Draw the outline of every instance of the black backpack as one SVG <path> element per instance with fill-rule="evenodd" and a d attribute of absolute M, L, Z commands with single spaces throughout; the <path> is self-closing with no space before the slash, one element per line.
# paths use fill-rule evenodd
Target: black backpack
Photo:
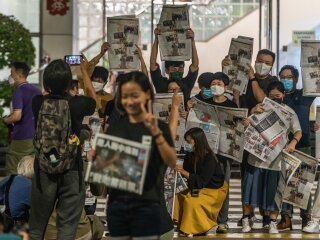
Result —
<path fill-rule="evenodd" d="M 65 99 L 52 99 L 46 98 L 42 104 L 38 116 L 35 136 L 34 138 L 34 142 L 36 158 L 38 160 L 40 169 L 45 172 L 51 174 L 58 174 L 70 169 L 74 164 L 77 152 L 77 148 L 79 144 L 79 140 L 72 131 L 71 124 L 71 115 L 68 101 Z"/>

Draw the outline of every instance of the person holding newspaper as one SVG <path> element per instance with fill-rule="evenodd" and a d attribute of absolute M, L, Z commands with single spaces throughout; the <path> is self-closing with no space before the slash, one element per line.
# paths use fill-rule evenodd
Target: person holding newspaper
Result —
<path fill-rule="evenodd" d="M 277 224 L 276 220 L 279 212 L 279 210 L 275 202 L 275 196 L 278 184 L 279 174 L 280 168 L 281 154 L 276 157 L 276 159 L 271 162 L 262 160 L 250 153 L 249 155 L 248 162 L 243 180 L 242 199 L 243 207 L 242 232 L 250 232 L 252 227 L 253 223 L 250 219 L 252 215 L 252 212 L 255 206 L 261 207 L 264 212 L 269 212 L 270 216 L 269 233 L 278 233 Z M 299 120 L 296 113 L 291 108 L 284 104 L 285 92 L 284 85 L 278 81 L 270 84 L 267 88 L 268 97 L 272 100 L 280 104 L 283 108 L 291 113 L 288 131 L 280 137 L 287 141 L 289 132 L 292 132 L 294 136 L 292 140 L 286 145 L 285 150 L 292 153 L 300 140 L 302 135 Z M 262 114 L 265 110 L 264 105 L 260 103 L 250 111 L 253 114 Z M 250 123 L 248 119 L 244 119 L 244 124 L 247 128 Z"/>
<path fill-rule="evenodd" d="M 174 168 L 176 164 L 176 156 L 173 142 L 168 125 L 163 122 L 156 119 L 152 113 L 152 103 L 154 96 L 151 85 L 146 75 L 141 72 L 135 71 L 123 75 L 119 81 L 118 90 L 115 104 L 117 109 L 121 112 L 125 113 L 125 117 L 121 119 L 115 124 L 110 124 L 105 134 L 117 137 L 145 144 L 151 145 L 151 152 L 145 178 L 143 191 L 141 195 L 115 189 L 109 189 L 109 193 L 107 213 L 107 221 L 111 237 L 126 239 L 138 238 L 145 239 L 158 239 L 161 233 L 161 221 L 162 211 L 161 202 L 163 198 L 163 189 L 165 165 Z M 94 151 L 90 151 L 90 159 L 94 155 Z"/>
<path fill-rule="evenodd" d="M 191 237 L 194 235 L 206 233 L 207 237 L 215 234 L 215 229 L 219 212 L 226 197 L 228 189 L 228 184 L 224 179 L 224 173 L 218 159 L 212 151 L 210 147 L 205 134 L 201 128 L 191 128 L 186 132 L 184 137 L 186 142 L 184 148 L 186 152 L 183 165 L 177 165 L 175 169 L 184 177 L 188 179 L 188 191 L 177 194 L 175 201 L 173 219 L 177 223 L 181 235 Z"/>
<path fill-rule="evenodd" d="M 302 131 L 302 136 L 300 141 L 296 147 L 298 150 L 303 152 L 311 156 L 310 133 L 310 125 L 309 123 L 310 107 L 316 97 L 303 96 L 303 89 L 297 89 L 297 84 L 299 77 L 299 72 L 297 68 L 291 65 L 286 65 L 281 68 L 279 74 L 280 80 L 284 85 L 286 93 L 285 100 L 286 104 L 293 109 L 296 113 L 299 119 Z M 302 227 L 303 231 L 310 232 L 319 232 L 318 224 L 315 224 L 314 221 L 311 221 L 311 203 L 312 201 L 310 196 L 307 209 L 300 209 L 300 216 L 302 219 Z M 292 225 L 291 221 L 293 209 L 292 205 L 285 203 L 282 206 L 281 216 L 281 220 L 278 224 L 279 231 L 290 229 Z M 289 139 L 293 139 L 293 135 L 289 134 Z"/>

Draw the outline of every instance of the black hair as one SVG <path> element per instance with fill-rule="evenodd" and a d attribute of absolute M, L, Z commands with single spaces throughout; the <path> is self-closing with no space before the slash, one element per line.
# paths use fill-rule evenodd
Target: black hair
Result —
<path fill-rule="evenodd" d="M 180 67 L 182 64 L 184 68 L 185 64 L 185 62 L 183 61 L 165 61 L 165 69 L 170 69 L 168 68 L 172 66 L 175 67 Z"/>
<path fill-rule="evenodd" d="M 275 57 L 276 57 L 274 52 L 271 51 L 267 49 L 263 49 L 259 50 L 257 54 L 257 59 L 258 57 L 258 56 L 262 54 L 271 56 L 273 60 L 272 65 L 275 61 Z"/>
<path fill-rule="evenodd" d="M 212 76 L 212 80 L 211 83 L 214 80 L 219 80 L 223 82 L 225 86 L 228 86 L 230 82 L 230 78 L 225 73 L 221 72 L 217 72 L 213 74 Z"/>
<path fill-rule="evenodd" d="M 79 87 L 78 83 L 79 84 L 78 80 L 76 80 L 72 79 L 70 87 L 70 89 L 78 88 Z"/>
<path fill-rule="evenodd" d="M 10 66 L 10 67 L 14 67 L 16 71 L 22 73 L 22 74 L 26 79 L 30 71 L 30 68 L 26 63 L 22 62 L 13 62 Z"/>
<path fill-rule="evenodd" d="M 154 98 L 154 94 L 153 89 L 147 76 L 143 73 L 139 71 L 134 71 L 128 73 L 119 75 L 118 78 L 118 85 L 115 102 L 115 106 L 117 110 L 121 112 L 125 112 L 125 111 L 121 103 L 121 91 L 122 85 L 123 85 L 130 82 L 134 82 L 138 84 L 145 93 L 150 92 L 150 95 L 152 102 Z"/>
<path fill-rule="evenodd" d="M 286 70 L 290 70 L 292 74 L 296 81 L 297 79 L 298 81 L 299 76 L 299 72 L 297 68 L 295 66 L 291 65 L 286 65 L 282 67 L 279 73 L 279 77 L 283 71 Z"/>
<path fill-rule="evenodd" d="M 72 77 L 70 66 L 61 59 L 57 59 L 49 63 L 49 65 L 45 68 L 43 76 L 43 81 L 44 89 L 51 94 L 55 95 L 59 95 L 61 96 L 65 94 L 70 88 Z"/>
<path fill-rule="evenodd" d="M 207 154 L 210 154 L 217 162 L 218 160 L 216 156 L 211 149 L 207 140 L 206 136 L 204 132 L 201 128 L 197 127 L 196 127 L 189 129 L 184 135 L 184 137 L 185 141 L 188 136 L 189 136 L 193 139 L 195 143 L 194 148 L 194 159 L 191 159 L 195 162 L 201 162 Z"/>
<path fill-rule="evenodd" d="M 277 90 L 284 94 L 285 94 L 285 89 L 283 83 L 279 81 L 275 81 L 273 82 L 272 82 L 268 85 L 267 90 L 267 94 L 268 94 L 273 90 Z"/>
<path fill-rule="evenodd" d="M 96 66 L 94 69 L 94 70 L 91 76 L 91 79 L 96 78 L 101 78 L 105 83 L 108 80 L 109 72 L 107 69 L 101 66 Z"/>

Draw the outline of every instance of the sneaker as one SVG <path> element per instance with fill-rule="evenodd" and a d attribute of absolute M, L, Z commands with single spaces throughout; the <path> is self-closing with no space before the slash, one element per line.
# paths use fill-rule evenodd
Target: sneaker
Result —
<path fill-rule="evenodd" d="M 184 237 L 193 238 L 193 234 L 187 234 L 183 232 L 180 231 L 179 233 L 179 237 Z"/>
<path fill-rule="evenodd" d="M 271 221 L 269 216 L 265 216 L 264 214 L 262 221 L 262 227 L 265 229 L 269 229 L 270 225 L 270 221 Z"/>
<path fill-rule="evenodd" d="M 243 218 L 242 221 L 242 232 L 245 233 L 250 232 L 253 224 L 252 220 L 251 222 L 250 220 L 247 216 L 246 218 Z"/>
<path fill-rule="evenodd" d="M 228 232 L 228 228 L 229 228 L 228 224 L 219 224 L 217 229 L 216 232 L 216 233 L 223 234 L 227 233 Z"/>
<path fill-rule="evenodd" d="M 275 221 L 270 221 L 269 228 L 269 233 L 271 234 L 275 234 L 279 233 L 278 229 L 277 228 L 277 222 Z"/>
<path fill-rule="evenodd" d="M 305 227 L 303 227 L 302 231 L 308 233 L 319 233 L 319 222 L 313 219 L 314 220 L 309 221 Z"/>
<path fill-rule="evenodd" d="M 310 215 L 308 215 L 302 218 L 302 229 L 307 226 L 307 225 L 311 220 L 312 222 L 312 219 Z"/>
<path fill-rule="evenodd" d="M 256 219 L 255 215 L 253 214 L 252 214 L 250 219 L 248 220 L 252 222 L 252 226 L 253 224 L 253 223 Z M 241 227 L 239 226 L 242 226 L 242 220 L 244 217 L 243 215 L 242 218 L 238 220 L 237 225 L 237 226 Z"/>
<path fill-rule="evenodd" d="M 277 227 L 279 231 L 292 230 L 292 223 L 291 218 L 287 215 L 282 215 L 281 218 L 280 222 L 277 225 Z"/>
<path fill-rule="evenodd" d="M 215 236 L 217 231 L 217 226 L 216 226 L 212 228 L 206 233 L 206 236 Z"/>

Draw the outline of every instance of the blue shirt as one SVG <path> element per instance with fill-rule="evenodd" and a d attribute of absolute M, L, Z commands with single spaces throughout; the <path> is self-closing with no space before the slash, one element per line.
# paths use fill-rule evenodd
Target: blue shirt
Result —
<path fill-rule="evenodd" d="M 302 132 L 302 137 L 298 144 L 296 146 L 297 149 L 307 147 L 311 146 L 310 145 L 310 125 L 309 121 L 310 107 L 313 102 L 315 98 L 316 97 L 309 97 L 303 96 L 303 91 L 301 88 L 300 90 L 296 90 L 292 93 L 291 94 L 287 94 L 285 100 L 286 100 L 286 104 L 294 110 L 298 117 L 301 126 Z M 293 136 L 291 133 L 289 136 L 289 140 L 292 140 Z"/>
<path fill-rule="evenodd" d="M 31 180 L 19 175 L 17 175 L 14 179 L 10 188 L 9 193 L 9 201 L 11 216 L 14 218 L 20 218 L 25 215 L 26 212 L 29 211 L 31 199 L 31 188 L 32 184 Z M 0 181 L 0 203 L 4 204 L 3 203 L 5 199 L 5 188 L 6 184 L 9 179 L 9 175 Z"/>

